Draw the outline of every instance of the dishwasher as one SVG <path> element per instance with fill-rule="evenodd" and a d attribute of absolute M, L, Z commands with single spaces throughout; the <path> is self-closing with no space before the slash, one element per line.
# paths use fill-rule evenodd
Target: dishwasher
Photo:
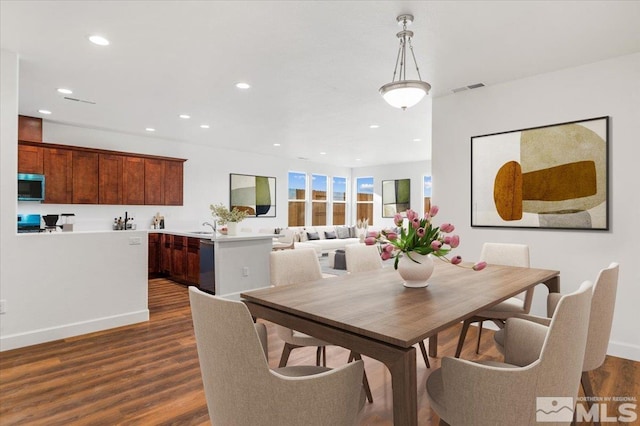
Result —
<path fill-rule="evenodd" d="M 211 294 L 216 294 L 215 287 L 214 241 L 207 239 L 200 239 L 200 262 L 199 283 L 199 287 L 201 290 Z"/>

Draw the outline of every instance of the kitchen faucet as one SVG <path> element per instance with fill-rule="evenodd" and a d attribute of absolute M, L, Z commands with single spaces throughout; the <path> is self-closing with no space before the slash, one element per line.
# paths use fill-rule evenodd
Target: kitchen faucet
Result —
<path fill-rule="evenodd" d="M 206 222 L 202 223 L 202 226 L 210 226 L 212 228 L 214 235 L 216 232 L 216 222 L 215 220 L 213 224 Z"/>

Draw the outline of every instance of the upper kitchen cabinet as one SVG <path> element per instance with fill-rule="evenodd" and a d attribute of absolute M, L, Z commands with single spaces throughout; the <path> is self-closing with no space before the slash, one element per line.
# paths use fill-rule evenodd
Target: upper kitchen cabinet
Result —
<path fill-rule="evenodd" d="M 18 140 L 27 141 L 38 142 L 42 142 L 42 118 L 31 117 L 19 115 L 18 118 Z"/>
<path fill-rule="evenodd" d="M 145 175 L 145 191 L 144 189 L 145 204 L 150 205 L 161 205 L 165 204 L 164 199 L 165 173 L 164 160 L 146 158 L 144 161 Z"/>
<path fill-rule="evenodd" d="M 18 145 L 18 173 L 37 174 L 43 174 L 44 161 L 43 156 L 43 148 L 38 146 L 22 145 Z"/>
<path fill-rule="evenodd" d="M 43 169 L 46 181 L 45 186 L 45 203 L 69 204 L 72 203 L 72 151 L 67 149 L 49 148 L 43 148 L 44 165 Z"/>
<path fill-rule="evenodd" d="M 99 196 L 99 154 L 94 152 L 72 151 L 72 204 L 98 204 Z"/>
<path fill-rule="evenodd" d="M 99 177 L 99 204 L 111 204 L 118 205 L 123 204 L 123 165 L 124 157 L 120 155 L 104 154 L 99 154 L 99 165 L 98 169 Z"/>
<path fill-rule="evenodd" d="M 123 204 L 132 205 L 145 205 L 145 158 L 125 156 L 123 160 Z"/>
<path fill-rule="evenodd" d="M 165 160 L 164 198 L 164 205 L 183 205 L 183 171 L 184 165 L 183 161 L 179 161 Z"/>

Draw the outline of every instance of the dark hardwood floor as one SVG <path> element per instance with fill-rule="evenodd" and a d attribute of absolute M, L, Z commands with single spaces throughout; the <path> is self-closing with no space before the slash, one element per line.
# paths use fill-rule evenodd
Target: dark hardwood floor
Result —
<path fill-rule="evenodd" d="M 186 287 L 164 279 L 149 280 L 149 294 L 150 322 L 138 324 L 0 353 L 0 425 L 204 425 L 209 423 L 192 326 Z M 605 396 L 640 396 L 640 363 L 608 356 L 605 365 L 591 376 L 597 394 Z M 365 405 L 361 425 L 392 425 L 390 374 L 381 363 L 365 357 L 365 364 L 375 403 Z M 439 359 L 431 359 L 432 370 L 427 370 L 418 350 L 418 378 L 419 424 L 434 425 L 439 421 L 429 407 L 424 384 L 430 372 L 441 364 Z M 501 359 L 493 345 L 493 332 L 484 330 L 480 356 L 474 353 L 477 328 L 471 327 L 462 355 L 466 359 Z M 460 327 L 454 327 L 440 335 L 439 354 L 451 356 L 454 352 Z M 269 357 L 271 366 L 276 367 L 282 348 L 282 343 L 268 323 L 269 330 Z M 315 351 L 312 347 L 292 351 L 289 365 L 315 363 Z M 327 351 L 328 366 L 338 366 L 347 361 L 348 350 L 330 346 Z"/>

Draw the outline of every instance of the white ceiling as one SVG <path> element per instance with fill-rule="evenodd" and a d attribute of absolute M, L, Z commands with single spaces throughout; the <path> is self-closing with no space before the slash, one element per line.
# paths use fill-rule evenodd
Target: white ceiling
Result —
<path fill-rule="evenodd" d="M 452 89 L 481 82 L 488 86 L 524 77 L 640 51 L 640 1 L 245 1 L 1 1 L 1 47 L 20 54 L 20 114 L 39 117 L 38 108 L 54 112 L 46 120 L 149 136 L 146 127 L 157 128 L 154 137 L 294 158 L 305 157 L 315 161 L 350 167 L 428 159 L 431 151 L 431 98 L 451 94 Z M 405 112 L 388 106 L 378 94 L 378 88 L 391 80 L 398 45 L 396 15 L 414 13 L 414 48 L 423 79 L 434 86 L 429 98 Z M 57 87 L 72 88 L 73 97 L 93 101 L 95 105 L 64 100 Z M 112 42 L 107 48 L 88 43 L 87 35 L 101 33 Z M 252 84 L 251 90 L 241 91 L 233 85 L 241 80 Z M 182 112 L 193 116 L 189 121 L 177 118 Z M 200 129 L 202 123 L 210 124 L 210 129 Z"/>

